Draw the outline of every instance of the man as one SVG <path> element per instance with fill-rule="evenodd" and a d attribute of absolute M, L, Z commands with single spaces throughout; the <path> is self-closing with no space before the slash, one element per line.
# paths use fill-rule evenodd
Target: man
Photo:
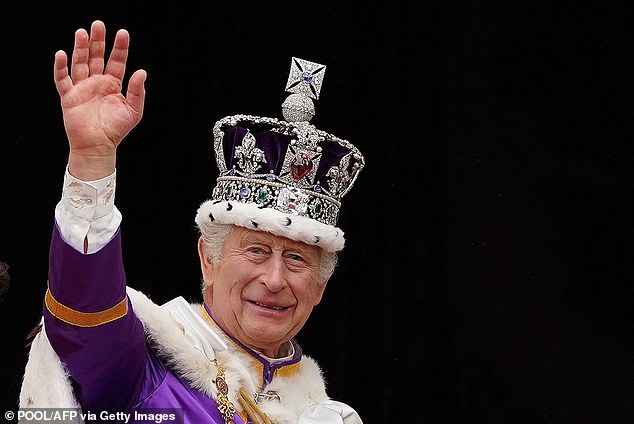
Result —
<path fill-rule="evenodd" d="M 176 420 L 188 423 L 270 422 L 275 423 L 361 423 L 354 409 L 328 398 L 319 366 L 303 354 L 294 338 L 319 302 L 336 263 L 336 252 L 343 248 L 343 232 L 334 226 L 342 197 L 350 189 L 365 161 L 354 146 L 307 123 L 314 112 L 311 98 L 318 98 L 325 66 L 294 58 L 287 88 L 292 93 L 283 104 L 286 121 L 243 114 L 222 119 L 214 127 L 214 146 L 220 174 L 211 199 L 202 204 L 195 218 L 201 233 L 198 247 L 203 279 L 203 305 L 189 305 L 180 297 L 160 307 L 126 285 L 121 256 L 120 213 L 114 205 L 116 148 L 143 116 L 146 72 L 139 69 L 130 76 L 126 96 L 121 93 L 129 46 L 129 35 L 124 29 L 117 32 L 110 58 L 105 62 L 105 25 L 95 20 L 89 34 L 81 28 L 76 33 L 69 76 L 67 55 L 62 51 L 55 53 L 54 76 L 70 148 L 61 201 L 56 208 L 42 331 L 33 341 L 20 398 L 21 408 L 54 407 L 77 407 L 95 419 L 145 422 L 145 418 L 165 414 L 163 421 Z"/>

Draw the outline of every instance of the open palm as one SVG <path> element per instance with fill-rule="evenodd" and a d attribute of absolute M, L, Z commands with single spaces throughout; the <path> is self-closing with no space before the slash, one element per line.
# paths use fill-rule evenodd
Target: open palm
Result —
<path fill-rule="evenodd" d="M 129 44 L 129 34 L 124 29 L 117 32 L 113 48 L 106 66 L 104 61 L 105 43 L 105 27 L 102 22 L 96 21 L 92 23 L 90 38 L 83 28 L 75 32 L 75 42 L 69 76 L 66 52 L 58 51 L 55 56 L 54 77 L 57 90 L 60 96 L 65 129 L 68 137 L 72 157 L 82 157 L 82 165 L 89 165 L 92 159 L 95 166 L 99 167 L 112 162 L 113 167 L 117 147 L 122 140 L 142 118 L 145 94 L 144 85 L 146 74 L 143 70 L 136 71 L 130 78 L 126 95 L 122 95 L 122 89 Z"/>

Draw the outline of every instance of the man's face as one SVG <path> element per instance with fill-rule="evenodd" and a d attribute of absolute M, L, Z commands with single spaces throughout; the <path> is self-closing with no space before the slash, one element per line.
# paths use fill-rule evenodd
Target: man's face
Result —
<path fill-rule="evenodd" d="M 320 301 L 327 281 L 319 281 L 320 248 L 263 232 L 234 226 L 225 242 L 220 264 L 211 263 L 199 245 L 203 275 L 207 288 L 204 295 L 205 302 L 210 309 L 214 318 L 223 329 L 246 345 L 271 357 L 277 356 L 279 347 L 298 333 L 308 318 L 312 310 Z"/>

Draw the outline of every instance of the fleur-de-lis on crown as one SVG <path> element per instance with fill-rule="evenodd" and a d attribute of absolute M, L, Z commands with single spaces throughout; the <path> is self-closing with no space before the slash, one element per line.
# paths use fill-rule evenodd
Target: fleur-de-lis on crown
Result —
<path fill-rule="evenodd" d="M 261 149 L 255 147 L 256 141 L 255 137 L 248 130 L 242 141 L 242 145 L 236 146 L 234 157 L 238 159 L 238 165 L 245 174 L 252 174 L 261 167 L 260 163 L 267 163 L 264 153 Z"/>
<path fill-rule="evenodd" d="M 346 187 L 350 178 L 350 174 L 347 169 L 349 164 L 351 154 L 347 154 L 341 161 L 338 166 L 334 166 L 329 169 L 327 175 L 331 179 L 328 181 L 330 189 L 333 194 L 339 193 L 342 189 Z"/>

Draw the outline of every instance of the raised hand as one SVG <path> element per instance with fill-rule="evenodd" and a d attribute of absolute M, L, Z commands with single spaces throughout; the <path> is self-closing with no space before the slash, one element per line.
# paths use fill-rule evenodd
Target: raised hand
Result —
<path fill-rule="evenodd" d="M 146 71 L 138 70 L 130 77 L 125 97 L 122 93 L 122 89 L 130 38 L 127 30 L 118 30 L 112 50 L 106 65 L 104 57 L 105 53 L 105 25 L 100 21 L 94 21 L 91 26 L 90 37 L 84 29 L 76 30 L 75 41 L 69 75 L 66 53 L 61 50 L 55 53 L 54 76 L 55 84 L 60 97 L 63 114 L 64 124 L 70 147 L 69 172 L 75 177 L 85 180 L 95 180 L 109 175 L 114 171 L 116 159 L 116 149 L 122 140 L 142 118 L 144 104 Z"/>

